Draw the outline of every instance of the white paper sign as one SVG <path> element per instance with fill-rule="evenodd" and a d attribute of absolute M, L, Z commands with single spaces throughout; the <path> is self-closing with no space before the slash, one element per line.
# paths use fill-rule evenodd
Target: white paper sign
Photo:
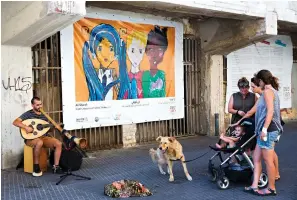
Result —
<path fill-rule="evenodd" d="M 279 95 L 281 102 L 281 108 L 291 108 L 292 104 L 291 95 L 291 76 L 293 61 L 293 49 L 291 39 L 289 36 L 281 36 L 279 35 L 263 41 L 238 50 L 231 53 L 227 56 L 227 84 L 226 107 L 226 111 L 227 113 L 229 99 L 232 94 L 239 91 L 239 88 L 237 87 L 237 83 L 240 78 L 245 77 L 250 81 L 254 74 L 262 69 L 266 69 L 270 71 L 273 75 L 279 79 L 280 86 L 279 91 Z"/>

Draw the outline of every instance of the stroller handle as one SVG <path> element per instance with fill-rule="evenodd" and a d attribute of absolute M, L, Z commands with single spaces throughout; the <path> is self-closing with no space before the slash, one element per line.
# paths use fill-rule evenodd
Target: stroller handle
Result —
<path fill-rule="evenodd" d="M 246 125 L 250 125 L 248 126 L 252 125 L 252 123 L 247 121 L 243 121 L 240 125 L 242 126 Z"/>
<path fill-rule="evenodd" d="M 248 125 L 249 126 L 253 125 L 253 123 L 249 121 L 243 120 L 243 122 L 242 122 L 238 125 L 243 126 Z M 234 124 L 231 124 L 227 127 L 229 128 L 225 131 L 227 131 L 232 127 L 234 127 L 232 125 Z"/>

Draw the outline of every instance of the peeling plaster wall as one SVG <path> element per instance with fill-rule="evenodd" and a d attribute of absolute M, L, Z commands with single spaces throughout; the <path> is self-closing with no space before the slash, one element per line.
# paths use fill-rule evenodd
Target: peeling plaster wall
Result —
<path fill-rule="evenodd" d="M 219 113 L 219 131 L 220 133 L 224 131 L 225 130 L 224 119 L 225 114 L 224 109 L 225 100 L 223 90 L 224 92 L 223 77 L 223 56 L 221 55 L 213 55 L 212 57 L 211 55 L 210 70 L 210 77 L 211 83 L 210 92 L 211 100 L 210 115 L 210 125 L 211 123 L 210 130 L 210 135 L 214 136 L 215 132 L 215 113 Z"/>
<path fill-rule="evenodd" d="M 200 63 L 200 69 L 201 87 L 200 89 L 201 93 L 201 97 L 200 112 L 201 110 L 200 117 L 200 129 L 202 134 L 210 135 L 210 128 L 211 124 L 210 119 L 211 96 L 210 94 L 211 82 L 211 78 L 210 80 L 211 75 L 210 66 L 210 55 L 202 52 L 201 54 Z"/>
<path fill-rule="evenodd" d="M 30 101 L 32 97 L 32 62 L 31 47 L 20 47 L 1 45 L 1 99 L 2 97 L 1 106 L 1 144 L 1 168 L 3 169 L 12 167 L 16 167 L 21 155 L 24 144 L 22 137 L 20 136 L 19 129 L 12 125 L 13 120 L 19 116 L 24 112 L 31 108 Z"/>

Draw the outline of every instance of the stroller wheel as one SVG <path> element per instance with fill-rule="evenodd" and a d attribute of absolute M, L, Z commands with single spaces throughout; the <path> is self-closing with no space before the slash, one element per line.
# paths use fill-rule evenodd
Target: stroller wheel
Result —
<path fill-rule="evenodd" d="M 221 189 L 223 190 L 228 189 L 230 182 L 228 178 L 224 176 L 222 177 L 221 178 L 217 180 L 217 186 Z"/>
<path fill-rule="evenodd" d="M 217 180 L 218 174 L 218 172 L 214 167 L 211 171 L 211 179 L 209 179 L 213 182 Z"/>
<path fill-rule="evenodd" d="M 258 186 L 259 188 L 263 188 L 267 186 L 268 182 L 268 177 L 266 173 L 264 172 L 263 171 L 260 175 L 259 182 L 258 181 Z M 251 181 L 251 185 L 253 183 L 254 175 L 253 174 Z"/>
<path fill-rule="evenodd" d="M 260 175 L 260 177 L 258 185 L 259 188 L 263 188 L 267 186 L 268 182 L 268 177 L 266 173 L 264 172 L 263 171 Z"/>

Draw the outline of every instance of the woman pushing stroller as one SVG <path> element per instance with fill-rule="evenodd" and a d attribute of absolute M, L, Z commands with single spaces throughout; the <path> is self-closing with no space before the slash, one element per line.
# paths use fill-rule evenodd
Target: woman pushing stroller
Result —
<path fill-rule="evenodd" d="M 279 89 L 278 79 L 272 75 L 270 71 L 266 70 L 262 70 L 257 73 L 255 77 L 258 81 L 258 84 L 263 91 L 258 101 L 256 109 L 255 125 L 255 132 L 257 135 L 257 144 L 254 152 L 253 159 L 255 168 L 254 171 L 254 178 L 253 182 L 251 186 L 245 188 L 245 191 L 250 192 L 257 195 L 264 196 L 275 196 L 276 194 L 275 182 L 276 178 L 276 171 L 277 167 L 275 163 L 276 155 L 274 148 L 275 143 L 278 139 L 283 130 L 281 122 L 280 107 L 280 102 L 279 97 L 277 93 L 278 87 Z M 268 174 L 269 183 L 268 188 L 261 190 L 258 189 L 258 183 L 260 176 L 262 166 L 261 165 L 261 160 L 262 156 L 265 162 Z"/>

